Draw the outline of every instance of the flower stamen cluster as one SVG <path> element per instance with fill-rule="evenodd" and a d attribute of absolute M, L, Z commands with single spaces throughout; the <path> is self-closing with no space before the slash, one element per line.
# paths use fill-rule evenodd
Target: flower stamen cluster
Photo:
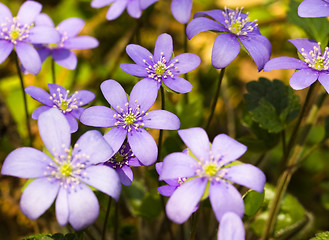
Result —
<path fill-rule="evenodd" d="M 114 169 L 118 168 L 122 168 L 124 165 L 128 165 L 129 167 L 129 159 L 134 158 L 135 156 L 130 148 L 129 147 L 127 152 L 126 145 L 123 145 L 120 149 L 113 157 L 109 159 L 108 163 L 113 164 L 111 165 Z"/>
<path fill-rule="evenodd" d="M 0 35 L 2 39 L 6 40 L 10 40 L 13 44 L 17 44 L 18 41 L 25 41 L 29 36 L 29 31 L 34 25 L 35 24 L 27 25 L 29 24 L 22 25 L 19 21 L 18 17 L 14 17 L 13 19 L 6 18 L 6 22 L 0 24 Z"/>
<path fill-rule="evenodd" d="M 66 91 L 66 95 L 64 96 L 61 92 L 60 88 L 57 88 L 57 90 L 58 94 L 54 93 L 50 98 L 53 102 L 54 103 L 54 107 L 57 107 L 61 112 L 65 114 L 65 113 L 70 112 L 75 109 L 78 109 L 78 105 L 83 105 L 83 102 L 78 102 L 77 98 L 75 98 L 75 95 L 79 92 L 77 91 L 71 96 L 69 96 L 69 90 Z"/>
<path fill-rule="evenodd" d="M 247 12 L 247 17 L 245 17 L 241 16 L 243 8 L 239 9 L 238 7 L 235 11 L 230 11 L 225 7 L 224 11 L 222 13 L 225 19 L 225 23 L 228 30 L 233 33 L 237 35 L 246 35 L 254 30 L 258 25 L 256 22 L 257 20 L 252 21 L 251 22 Z"/>
<path fill-rule="evenodd" d="M 174 65 L 180 61 L 177 59 L 172 63 L 169 65 L 166 64 L 168 63 L 164 56 L 164 54 L 165 53 L 161 52 L 160 61 L 159 59 L 156 63 L 154 60 L 153 56 L 151 56 L 149 57 L 153 64 L 149 64 L 144 58 L 143 61 L 147 67 L 144 69 L 147 71 L 148 75 L 148 77 L 157 81 L 158 81 L 160 84 L 162 80 L 162 76 L 164 79 L 168 78 L 168 76 L 172 78 L 174 77 L 172 70 L 175 70 L 176 73 L 178 69 L 178 67 Z"/>
<path fill-rule="evenodd" d="M 137 104 L 137 100 L 135 100 L 136 108 L 133 109 L 133 108 L 129 106 L 129 102 L 125 104 L 126 109 L 125 110 L 119 106 L 117 106 L 117 113 L 112 116 L 118 121 L 115 124 L 115 126 L 123 126 L 121 127 L 129 132 L 134 128 L 136 131 L 140 126 L 144 126 L 144 124 L 142 121 L 142 117 L 147 115 L 149 114 L 144 112 L 146 111 L 140 111 L 140 106 L 141 105 Z"/>
<path fill-rule="evenodd" d="M 318 41 L 317 46 L 313 46 L 313 50 L 310 50 L 309 53 L 306 53 L 304 48 L 301 48 L 301 54 L 304 58 L 304 60 L 308 65 L 310 67 L 316 70 L 322 71 L 324 70 L 325 71 L 329 69 L 329 68 L 328 47 L 325 48 L 323 55 L 322 56 L 320 42 L 319 43 Z"/>

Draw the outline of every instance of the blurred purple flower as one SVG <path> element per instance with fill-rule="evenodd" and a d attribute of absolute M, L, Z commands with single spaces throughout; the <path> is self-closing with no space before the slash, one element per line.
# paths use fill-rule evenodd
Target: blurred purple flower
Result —
<path fill-rule="evenodd" d="M 119 17 L 123 12 L 126 8 L 129 15 L 134 18 L 140 18 L 143 10 L 144 10 L 151 5 L 156 2 L 158 1 L 156 0 L 93 0 L 91 3 L 91 7 L 96 8 L 100 8 L 108 5 L 111 4 L 111 5 L 107 13 L 106 18 L 109 20 L 113 20 Z"/>
<path fill-rule="evenodd" d="M 217 135 L 211 145 L 205 131 L 200 128 L 191 128 L 177 131 L 178 133 L 191 152 L 195 157 L 182 153 L 172 153 L 165 157 L 159 180 L 175 179 L 183 176 L 188 179 L 178 188 L 174 192 L 169 199 L 166 206 L 166 211 L 169 218 L 173 221 L 180 224 L 186 221 L 192 213 L 205 192 L 209 192 L 210 201 L 218 222 L 226 212 L 233 212 L 242 218 L 244 211 L 244 204 L 240 194 L 231 183 L 232 182 L 255 190 L 259 192 L 263 192 L 265 181 L 265 176 L 262 171 L 252 165 L 248 164 L 228 165 L 245 153 L 247 147 L 224 134 Z M 209 187 L 209 191 L 205 189 Z"/>
<path fill-rule="evenodd" d="M 71 49 L 88 49 L 97 47 L 99 43 L 94 37 L 88 36 L 76 36 L 84 27 L 85 23 L 82 19 L 73 17 L 65 20 L 60 23 L 56 28 L 57 31 L 60 36 L 60 41 L 55 44 L 51 44 L 37 45 L 36 47 L 42 62 L 44 62 L 49 55 L 51 55 L 55 62 L 61 66 L 68 69 L 75 69 L 77 64 L 77 58 L 75 54 Z M 40 14 L 37 18 L 35 22 L 36 26 L 46 26 L 54 28 L 54 24 L 50 17 L 45 14 Z"/>
<path fill-rule="evenodd" d="M 327 0 L 305 0 L 299 5 L 298 10 L 298 15 L 301 17 L 313 18 L 320 17 L 325 17 L 329 16 L 329 1 Z"/>
<path fill-rule="evenodd" d="M 236 9 L 235 11 L 225 8 L 225 10 L 214 10 L 199 12 L 194 15 L 194 18 L 187 26 L 186 32 L 189 39 L 193 38 L 198 33 L 210 30 L 222 33 L 216 37 L 212 51 L 212 64 L 214 67 L 219 69 L 224 68 L 230 64 L 236 57 L 239 53 L 241 48 L 240 42 L 247 51 L 248 53 L 253 59 L 257 66 L 258 71 L 262 70 L 266 62 L 270 59 L 271 51 L 271 45 L 269 41 L 266 37 L 262 36 L 259 30 L 258 25 L 255 21 L 249 21 L 248 14 L 242 13 L 242 9 Z M 212 17 L 213 21 L 205 16 Z"/>
<path fill-rule="evenodd" d="M 180 122 L 177 116 L 165 110 L 156 110 L 147 112 L 156 100 L 157 94 L 157 87 L 155 82 L 150 82 L 140 81 L 133 87 L 128 101 L 126 93 L 120 84 L 113 80 L 106 80 L 101 85 L 101 90 L 104 96 L 113 109 L 103 106 L 94 106 L 87 109 L 82 113 L 80 120 L 83 124 L 96 127 L 107 127 L 111 128 L 104 136 L 115 152 L 119 150 L 127 136 L 129 144 L 134 154 L 143 165 L 151 165 L 156 161 L 158 152 L 157 145 L 153 138 L 144 128 L 149 128 L 171 130 L 177 130 L 180 126 Z"/>
<path fill-rule="evenodd" d="M 70 223 L 75 230 L 80 230 L 91 224 L 97 219 L 99 212 L 99 206 L 97 198 L 89 186 L 91 186 L 105 193 L 118 200 L 121 190 L 121 186 L 119 178 L 116 172 L 112 169 L 103 165 L 96 165 L 107 160 L 113 152 L 111 148 L 106 142 L 100 132 L 95 130 L 89 131 L 81 136 L 72 149 L 70 146 L 71 142 L 70 129 L 69 125 L 64 116 L 56 109 L 52 109 L 40 115 L 38 122 L 39 130 L 42 139 L 51 156 L 36 149 L 28 147 L 23 147 L 15 150 L 8 155 L 4 162 L 1 170 L 1 174 L 14 176 L 24 178 L 36 178 L 32 182 L 27 185 L 21 197 L 20 203 L 20 207 L 23 213 L 32 220 L 36 219 L 44 213 L 52 204 L 57 196 L 55 207 L 57 220 L 61 226 Z"/>
<path fill-rule="evenodd" d="M 60 42 L 60 37 L 55 28 L 43 26 L 34 26 L 34 22 L 43 7 L 40 3 L 33 1 L 27 1 L 22 4 L 16 17 L 13 17 L 9 9 L 4 4 L 0 3 L 0 64 L 7 58 L 14 48 L 23 67 L 29 72 L 36 75 L 41 69 L 41 63 L 39 55 L 32 45 L 33 44 L 48 44 Z"/>
<path fill-rule="evenodd" d="M 70 126 L 71 132 L 76 132 L 78 128 L 78 123 L 76 119 L 80 118 L 81 114 L 85 109 L 80 107 L 87 104 L 92 101 L 95 97 L 94 93 L 87 90 L 81 90 L 77 91 L 70 95 L 69 94 L 70 92 L 61 86 L 56 84 L 48 84 L 50 94 L 44 90 L 40 88 L 34 86 L 30 86 L 25 88 L 25 92 L 33 98 L 38 101 L 46 105 L 47 106 L 42 106 L 34 110 L 32 114 L 32 119 L 38 119 L 39 115 L 44 112 L 52 108 L 58 108 L 66 118 Z"/>
<path fill-rule="evenodd" d="M 120 180 L 123 185 L 127 186 L 131 185 L 131 184 L 133 180 L 133 173 L 130 167 L 132 166 L 136 167 L 138 166 L 142 166 L 142 165 L 137 158 L 133 153 L 128 143 L 124 143 L 115 155 L 113 156 L 106 162 L 104 164 L 115 169 L 119 176 Z"/>
<path fill-rule="evenodd" d="M 238 215 L 232 212 L 228 212 L 223 215 L 223 216 L 220 221 L 219 229 L 217 237 L 218 240 L 245 240 L 245 232 L 242 220 L 241 219 Z"/>
<path fill-rule="evenodd" d="M 193 1 L 191 0 L 172 0 L 171 5 L 171 11 L 175 19 L 179 22 L 183 24 L 186 24 L 190 19 Z"/>
<path fill-rule="evenodd" d="M 169 88 L 176 92 L 183 93 L 189 92 L 192 88 L 192 84 L 186 80 L 175 75 L 181 75 L 193 70 L 199 66 L 201 60 L 197 55 L 190 53 L 183 53 L 171 59 L 173 52 L 173 41 L 171 36 L 165 33 L 160 35 L 157 39 L 154 51 L 154 57 L 146 48 L 133 44 L 129 44 L 126 48 L 127 53 L 136 64 L 121 63 L 121 69 L 129 74 L 141 77 L 146 77 L 141 81 L 156 82 L 158 88 L 160 87 L 162 82 Z"/>
<path fill-rule="evenodd" d="M 289 83 L 292 88 L 296 90 L 300 90 L 310 86 L 312 84 L 317 80 L 321 83 L 329 94 L 329 54 L 328 47 L 326 47 L 322 55 L 321 48 L 320 44 L 313 40 L 307 39 L 291 39 L 290 41 L 297 49 L 302 59 L 302 60 L 290 57 L 280 57 L 274 58 L 267 62 L 264 68 L 264 71 L 269 71 L 277 69 L 301 69 L 295 72 L 291 77 Z"/>

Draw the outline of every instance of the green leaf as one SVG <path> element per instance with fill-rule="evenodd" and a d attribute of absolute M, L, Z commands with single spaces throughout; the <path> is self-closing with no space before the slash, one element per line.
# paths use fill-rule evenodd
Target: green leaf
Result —
<path fill-rule="evenodd" d="M 248 93 L 244 96 L 247 103 L 247 108 L 249 117 L 251 120 L 259 125 L 259 127 L 271 133 L 278 133 L 282 131 L 286 126 L 290 122 L 297 117 L 300 107 L 299 101 L 299 97 L 295 95 L 292 89 L 279 80 L 275 80 L 271 81 L 265 78 L 261 78 L 257 81 L 249 82 L 246 86 Z M 249 121 L 249 125 L 253 125 Z"/>
<path fill-rule="evenodd" d="M 26 237 L 21 240 L 53 240 L 53 238 L 51 238 L 49 234 L 48 234 L 42 233 L 44 234 L 37 234 Z"/>
<path fill-rule="evenodd" d="M 322 43 L 323 47 L 325 47 L 328 40 L 329 30 L 329 21 L 325 18 L 303 18 L 298 16 L 298 10 L 297 10 L 300 3 L 301 2 L 295 1 L 297 0 L 291 0 L 289 6 L 289 10 L 287 13 L 287 17 L 288 21 L 298 26 L 304 30 L 309 36 L 310 38 Z"/>
<path fill-rule="evenodd" d="M 250 217 L 254 216 L 261 207 L 264 201 L 264 192 L 260 193 L 256 191 L 252 190 L 249 190 L 243 197 L 244 202 L 245 206 L 245 210 L 244 214 L 249 217 Z"/>
<path fill-rule="evenodd" d="M 317 235 L 309 240 L 328 240 L 329 238 L 329 231 L 325 231 L 327 232 L 324 232 L 316 234 Z"/>

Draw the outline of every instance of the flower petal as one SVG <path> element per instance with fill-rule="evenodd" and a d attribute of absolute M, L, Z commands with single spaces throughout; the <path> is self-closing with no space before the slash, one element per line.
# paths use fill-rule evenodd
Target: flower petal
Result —
<path fill-rule="evenodd" d="M 172 0 L 171 7 L 171 11 L 175 19 L 179 22 L 183 24 L 189 23 L 188 22 L 191 16 L 192 4 L 192 0 Z"/>
<path fill-rule="evenodd" d="M 78 109 L 73 109 L 71 113 L 71 115 L 75 118 L 80 120 L 81 115 L 85 109 L 83 108 L 76 108 Z"/>
<path fill-rule="evenodd" d="M 39 14 L 41 12 L 42 6 L 40 3 L 33 1 L 25 1 L 21 6 L 17 15 L 17 18 L 20 20 L 18 21 L 24 25 L 26 24 L 28 25 L 32 24 Z"/>
<path fill-rule="evenodd" d="M 64 47 L 68 49 L 88 49 L 97 47 L 99 44 L 98 40 L 96 38 L 89 36 L 76 36 L 78 37 L 70 38 L 64 42 Z"/>
<path fill-rule="evenodd" d="M 329 16 L 329 4 L 327 1 L 319 0 L 305 0 L 299 5 L 298 10 L 298 15 L 301 17 L 311 18 L 320 17 L 325 17 Z"/>
<path fill-rule="evenodd" d="M 137 64 L 143 66 L 148 67 L 148 66 L 145 62 L 145 61 L 153 65 L 152 61 L 149 59 L 153 58 L 153 55 L 145 48 L 141 46 L 134 44 L 130 44 L 126 46 L 126 51 L 130 58 Z"/>
<path fill-rule="evenodd" d="M 48 165 L 53 162 L 50 157 L 44 153 L 36 149 L 28 147 L 23 147 L 15 150 L 10 153 L 6 158 L 1 169 L 1 174 L 24 178 L 33 178 L 44 177 Z"/>
<path fill-rule="evenodd" d="M 181 138 L 186 145 L 195 156 L 198 159 L 202 159 L 206 162 L 209 158 L 210 144 L 207 134 L 204 129 L 196 127 L 197 128 L 194 128 L 179 130 L 178 133 Z"/>
<path fill-rule="evenodd" d="M 165 110 L 153 110 L 155 111 L 151 111 L 145 116 L 143 118 L 144 127 L 149 128 L 160 129 L 171 130 L 175 130 L 179 129 L 180 125 L 180 122 L 178 117 L 174 114 Z"/>
<path fill-rule="evenodd" d="M 115 111 L 107 107 L 103 106 L 92 106 L 94 107 L 87 108 L 82 114 L 80 118 L 80 121 L 84 124 L 88 126 L 101 127 L 114 127 L 117 120 L 112 116 L 118 113 L 115 112 Z"/>
<path fill-rule="evenodd" d="M 101 191 L 110 196 L 118 201 L 120 195 L 121 189 L 121 185 L 119 177 L 115 170 L 109 167 L 103 165 L 99 165 L 97 166 L 92 166 L 88 167 L 84 172 L 87 173 L 81 177 L 79 177 L 82 181 L 91 186 Z"/>
<path fill-rule="evenodd" d="M 56 95 L 55 99 L 59 98 L 59 94 L 63 94 L 61 95 L 66 96 L 68 94 L 66 89 L 60 85 L 56 84 L 48 83 L 48 87 L 50 94 L 50 95 L 54 97 L 54 93 Z"/>
<path fill-rule="evenodd" d="M 142 9 L 143 10 L 147 8 L 154 3 L 158 1 L 159 0 L 140 0 L 140 5 Z"/>
<path fill-rule="evenodd" d="M 329 75 L 328 71 L 324 72 L 321 72 L 319 75 L 319 79 L 318 79 L 319 81 L 329 94 Z"/>
<path fill-rule="evenodd" d="M 168 65 L 173 64 L 174 64 L 175 68 L 175 70 L 173 70 L 174 75 L 178 75 L 187 73 L 195 69 L 200 65 L 201 61 L 200 57 L 194 54 L 190 53 L 183 53 L 173 58 Z"/>
<path fill-rule="evenodd" d="M 39 107 L 33 111 L 32 116 L 31 115 L 32 119 L 33 119 L 37 120 L 41 113 L 42 113 L 52 108 L 53 107 L 45 106 L 41 106 Z"/>
<path fill-rule="evenodd" d="M 6 22 L 6 19 L 13 19 L 12 13 L 11 12 L 7 6 L 0 2 L 0 23 L 2 23 Z"/>
<path fill-rule="evenodd" d="M 135 18 L 139 18 L 142 14 L 142 10 L 140 6 L 140 1 L 138 0 L 130 0 L 130 1 L 127 6 L 127 11 L 130 16 Z"/>
<path fill-rule="evenodd" d="M 168 155 L 164 158 L 161 172 L 158 180 L 175 179 L 186 177 L 186 178 L 195 176 L 196 174 L 195 170 L 197 169 L 193 166 L 198 166 L 198 162 L 193 158 L 185 154 L 180 152 L 175 152 L 177 153 L 172 153 Z"/>
<path fill-rule="evenodd" d="M 225 165 L 233 161 L 238 159 L 240 157 L 246 152 L 247 148 L 246 146 L 242 144 L 230 137 L 225 134 L 219 134 L 214 138 L 212 146 L 212 150 L 213 156 L 217 157 L 218 156 L 222 157 L 224 162 L 225 162 Z"/>
<path fill-rule="evenodd" d="M 223 33 L 216 37 L 213 47 L 212 52 L 211 61 L 212 59 L 212 64 L 214 67 L 219 69 L 224 68 L 230 64 L 236 57 L 240 51 L 240 44 L 238 40 L 234 34 L 230 33 Z"/>
<path fill-rule="evenodd" d="M 171 58 L 173 53 L 173 42 L 172 38 L 169 34 L 166 33 L 159 35 L 156 42 L 154 50 L 154 62 L 161 61 L 161 58 L 164 57 L 168 62 Z"/>
<path fill-rule="evenodd" d="M 186 221 L 194 211 L 204 192 L 207 184 L 206 178 L 196 178 L 188 181 L 184 183 L 179 187 L 176 190 L 171 196 L 168 201 L 166 207 L 166 211 L 168 218 L 177 223 L 180 224 Z"/>
<path fill-rule="evenodd" d="M 265 183 L 266 182 L 266 178 L 263 172 L 258 168 L 250 164 L 239 164 L 225 169 L 229 170 L 228 171 L 224 178 L 228 179 L 228 180 L 259 192 L 263 192 Z"/>
<path fill-rule="evenodd" d="M 265 71 L 269 71 L 279 69 L 301 69 L 308 68 L 308 65 L 303 61 L 295 58 L 289 57 L 277 57 L 268 61 L 265 65 L 263 70 Z"/>
<path fill-rule="evenodd" d="M 292 88 L 296 90 L 300 90 L 310 86 L 312 84 L 317 80 L 319 75 L 318 71 L 309 68 L 307 69 L 303 69 L 295 72 L 291 77 L 289 83 Z"/>
<path fill-rule="evenodd" d="M 258 71 L 262 70 L 266 62 L 269 61 L 271 54 L 271 45 L 268 39 L 261 35 L 255 34 L 251 36 L 253 37 L 247 36 L 240 36 L 239 38 L 241 42 L 253 59 L 257 66 Z"/>
<path fill-rule="evenodd" d="M 244 213 L 244 203 L 242 199 L 241 195 L 233 185 L 225 181 L 220 180 L 222 181 L 218 182 L 213 182 L 210 184 L 209 191 L 209 196 L 211 204 L 215 214 L 218 221 L 220 221 L 224 214 L 228 212 L 232 212 L 236 213 L 239 217 L 242 217 Z"/>
<path fill-rule="evenodd" d="M 133 108 L 134 110 L 139 104 L 140 112 L 149 110 L 154 103 L 156 99 L 158 91 L 157 82 L 153 81 L 150 81 L 146 79 L 144 79 L 136 83 L 131 92 L 129 99 L 129 106 Z"/>
<path fill-rule="evenodd" d="M 95 94 L 93 92 L 86 90 L 80 90 L 75 92 L 72 94 L 72 98 L 74 95 L 74 99 L 76 99 L 78 103 L 77 104 L 78 106 L 82 106 L 87 104 L 92 101 L 95 97 Z"/>
<path fill-rule="evenodd" d="M 318 47 L 318 43 L 316 41 L 309 39 L 292 39 L 288 40 L 290 42 L 296 47 L 299 53 L 301 53 L 303 52 L 309 56 L 311 57 L 308 58 L 312 59 L 313 58 L 309 55 L 309 52 L 314 50 L 314 47 Z M 303 49 L 304 51 L 301 50 Z"/>
<path fill-rule="evenodd" d="M 62 33 L 63 35 L 64 33 L 70 38 L 76 36 L 83 28 L 85 24 L 84 20 L 75 17 L 71 17 L 62 21 L 57 27 L 58 31 Z"/>
<path fill-rule="evenodd" d="M 12 51 L 14 47 L 14 44 L 9 41 L 0 39 L 0 65 L 6 58 L 7 60 L 7 58 Z"/>
<path fill-rule="evenodd" d="M 177 188 L 177 186 L 172 186 L 164 185 L 166 186 L 161 186 L 157 188 L 158 192 L 162 195 L 168 197 L 170 197 Z"/>
<path fill-rule="evenodd" d="M 113 151 L 110 145 L 106 142 L 104 138 L 100 132 L 96 130 L 90 130 L 82 135 L 77 141 L 73 150 L 72 153 L 73 157 L 76 154 L 84 154 L 88 156 L 88 164 L 95 164 L 107 161 L 112 155 Z M 74 159 L 71 161 L 74 162 Z"/>
<path fill-rule="evenodd" d="M 104 135 L 105 140 L 109 143 L 109 144 L 112 148 L 114 153 L 115 153 L 119 150 L 123 143 L 126 137 L 127 133 L 128 132 L 124 129 L 120 127 L 115 127 L 111 129 Z"/>
<path fill-rule="evenodd" d="M 148 75 L 146 68 L 140 65 L 135 64 L 121 63 L 120 68 L 125 72 L 131 75 L 141 77 L 147 77 Z"/>
<path fill-rule="evenodd" d="M 77 131 L 78 129 L 78 123 L 76 119 L 69 113 L 68 113 L 66 114 L 65 115 L 65 116 L 70 126 L 70 132 L 73 133 Z"/>
<path fill-rule="evenodd" d="M 60 225 L 63 226 L 67 224 L 68 223 L 69 215 L 69 214 L 68 193 L 66 189 L 62 187 L 59 190 L 55 205 L 56 215 L 57 220 Z"/>
<path fill-rule="evenodd" d="M 69 192 L 68 196 L 69 208 L 69 222 L 75 230 L 79 231 L 85 228 L 93 223 L 97 218 L 99 214 L 99 206 L 98 201 L 95 195 L 91 189 L 84 184 L 80 183 L 74 190 Z"/>
<path fill-rule="evenodd" d="M 196 18 L 189 22 L 186 29 L 186 33 L 189 40 L 190 39 L 196 35 L 201 32 L 212 30 L 214 31 L 225 32 L 228 30 L 215 21 L 212 20 L 205 17 L 199 17 L 201 18 Z"/>
<path fill-rule="evenodd" d="M 40 72 L 41 68 L 41 61 L 39 56 L 37 52 L 34 48 L 34 47 L 27 43 L 21 42 L 17 42 L 16 46 L 15 44 L 15 49 L 19 59 L 24 68 L 30 73 L 35 75 L 36 74 Z"/>
<path fill-rule="evenodd" d="M 55 62 L 61 66 L 68 69 L 72 70 L 76 68 L 77 62 L 77 58 L 74 52 L 71 52 L 70 50 L 62 48 L 58 48 L 60 49 L 54 49 L 52 52 L 52 56 Z"/>
<path fill-rule="evenodd" d="M 29 36 L 28 38 L 29 42 L 30 42 L 34 44 L 47 44 L 58 43 L 60 40 L 60 35 L 55 28 L 50 27 L 46 26 L 35 26 L 29 30 Z"/>
<path fill-rule="evenodd" d="M 46 60 L 51 53 L 51 50 L 49 48 L 45 47 L 37 47 L 36 49 L 39 55 L 40 59 L 42 63 Z"/>
<path fill-rule="evenodd" d="M 126 7 L 128 3 L 128 0 L 121 0 L 119 1 L 115 1 L 110 7 L 106 15 L 106 18 L 109 20 L 113 20 L 117 18 L 122 14 Z"/>
<path fill-rule="evenodd" d="M 233 240 L 245 240 L 245 232 L 243 223 L 240 217 L 234 213 L 230 212 L 226 213 L 225 213 L 220 221 L 219 229 L 218 234 L 218 239 Z"/>
<path fill-rule="evenodd" d="M 181 93 L 186 93 L 191 91 L 193 87 L 191 83 L 183 78 L 176 76 L 172 77 L 174 78 L 168 77 L 164 79 L 163 78 L 163 83 L 170 89 L 176 92 Z"/>
<path fill-rule="evenodd" d="M 54 28 L 55 26 L 52 20 L 48 15 L 44 13 L 40 13 L 35 20 L 35 25 L 38 26 L 45 26 L 52 27 Z"/>
<path fill-rule="evenodd" d="M 100 8 L 108 5 L 114 1 L 116 0 L 93 0 L 91 3 L 91 7 L 94 8 Z"/>
<path fill-rule="evenodd" d="M 151 165 L 156 161 L 158 153 L 158 150 L 157 145 L 153 138 L 147 131 L 142 128 L 138 128 L 138 130 L 133 130 L 130 132 L 128 132 L 128 141 L 132 151 L 139 160 L 142 163 L 147 166 Z"/>
<path fill-rule="evenodd" d="M 225 19 L 224 14 L 223 16 L 224 11 L 217 9 L 215 10 L 211 10 L 198 12 L 194 14 L 194 18 L 198 18 L 208 16 L 212 18 L 221 24 L 225 26 L 226 26 Z M 228 30 L 226 29 L 225 31 L 227 32 Z M 230 10 L 229 8 L 228 11 Z"/>
<path fill-rule="evenodd" d="M 51 97 L 49 93 L 42 89 L 34 86 L 30 86 L 25 88 L 25 92 L 29 95 L 34 99 L 48 106 L 53 106 L 54 104 L 52 100 L 50 99 Z"/>
<path fill-rule="evenodd" d="M 66 156 L 68 153 L 64 150 L 70 148 L 70 142 L 71 138 L 70 133 L 70 127 L 64 115 L 56 108 L 53 108 L 46 111 L 39 116 L 38 121 L 39 132 L 44 144 L 50 153 L 54 156 L 58 155 L 62 155 Z"/>
<path fill-rule="evenodd" d="M 33 220 L 37 219 L 40 216 L 51 206 L 56 197 L 59 190 L 60 181 L 55 181 L 51 182 L 46 178 L 39 178 L 33 181 L 29 184 L 27 186 L 22 194 L 20 202 L 20 207 L 22 212 L 29 218 Z"/>
<path fill-rule="evenodd" d="M 125 105 L 128 101 L 126 93 L 122 86 L 116 81 L 114 80 L 107 80 L 103 82 L 100 87 L 103 94 L 107 101 L 112 107 L 115 110 L 119 108 L 126 109 L 126 107 Z"/>
<path fill-rule="evenodd" d="M 125 165 L 121 168 L 116 168 L 116 171 L 119 176 L 120 180 L 121 183 L 126 186 L 130 186 L 133 180 L 133 173 L 130 167 L 126 165 Z"/>

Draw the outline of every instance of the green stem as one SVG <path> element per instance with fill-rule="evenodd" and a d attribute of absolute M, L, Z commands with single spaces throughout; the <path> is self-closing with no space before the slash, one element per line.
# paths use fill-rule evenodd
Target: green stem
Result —
<path fill-rule="evenodd" d="M 112 198 L 109 195 L 109 197 L 106 213 L 104 223 L 102 233 L 102 240 L 105 240 L 106 238 L 106 232 L 108 220 L 110 211 L 111 203 Z"/>
<path fill-rule="evenodd" d="M 186 30 L 187 24 L 182 25 L 184 26 L 183 31 L 184 40 L 183 42 L 184 48 L 184 52 L 187 53 L 188 51 L 188 39 L 186 35 Z M 184 100 L 185 104 L 188 104 L 189 102 L 189 97 L 188 93 L 185 93 L 184 96 Z M 184 75 L 184 77 L 188 82 L 188 75 L 186 72 Z"/>
<path fill-rule="evenodd" d="M 222 68 L 219 76 L 217 89 L 215 95 L 211 109 L 210 116 L 209 116 L 207 124 L 205 129 L 206 129 L 207 132 L 209 128 L 209 127 L 215 111 L 215 109 L 219 95 L 221 87 L 221 85 L 225 71 L 225 68 L 223 68 L 223 70 Z"/>
<path fill-rule="evenodd" d="M 304 143 L 312 127 L 316 121 L 320 107 L 321 107 L 327 94 L 327 93 L 321 95 L 318 99 L 316 103 L 312 108 L 306 120 L 306 122 L 299 137 L 298 138 L 296 144 L 293 149 L 292 154 L 287 163 L 286 168 L 279 178 L 275 194 L 269 209 L 269 214 L 261 240 L 267 240 L 273 233 L 275 225 L 276 219 L 278 213 L 280 208 L 280 204 L 284 195 L 286 191 L 291 178 L 293 174 L 299 166 L 297 163 L 300 161 Z"/>
<path fill-rule="evenodd" d="M 286 137 L 285 130 L 282 130 L 281 134 L 282 140 L 282 146 L 283 156 L 286 156 L 287 147 L 286 146 Z"/>
<path fill-rule="evenodd" d="M 119 231 L 119 204 L 120 203 L 116 202 L 115 207 L 115 215 L 114 230 L 114 240 L 118 240 L 119 234 L 118 235 Z"/>
<path fill-rule="evenodd" d="M 163 130 L 161 129 L 159 130 L 158 147 L 158 154 L 157 161 L 160 162 L 161 158 L 162 145 L 163 135 Z M 164 89 L 161 85 L 160 89 L 161 101 L 161 109 L 164 110 L 165 110 L 165 94 Z"/>
<path fill-rule="evenodd" d="M 28 108 L 26 95 L 25 90 L 24 82 L 21 70 L 20 69 L 18 57 L 16 53 L 15 54 L 15 60 L 18 76 L 20 80 L 22 91 L 23 98 L 24 104 L 25 113 L 26 125 L 28 133 L 29 141 L 29 145 L 32 146 L 32 137 L 30 125 L 29 120 Z"/>
<path fill-rule="evenodd" d="M 192 218 L 191 231 L 190 240 L 195 240 L 197 229 L 198 224 L 199 216 L 201 209 L 201 203 L 199 206 L 198 212 L 197 210 L 194 214 L 193 212 Z"/>
<path fill-rule="evenodd" d="M 51 61 L 52 78 L 52 83 L 56 84 L 56 79 L 55 66 L 55 62 L 53 58 Z"/>

